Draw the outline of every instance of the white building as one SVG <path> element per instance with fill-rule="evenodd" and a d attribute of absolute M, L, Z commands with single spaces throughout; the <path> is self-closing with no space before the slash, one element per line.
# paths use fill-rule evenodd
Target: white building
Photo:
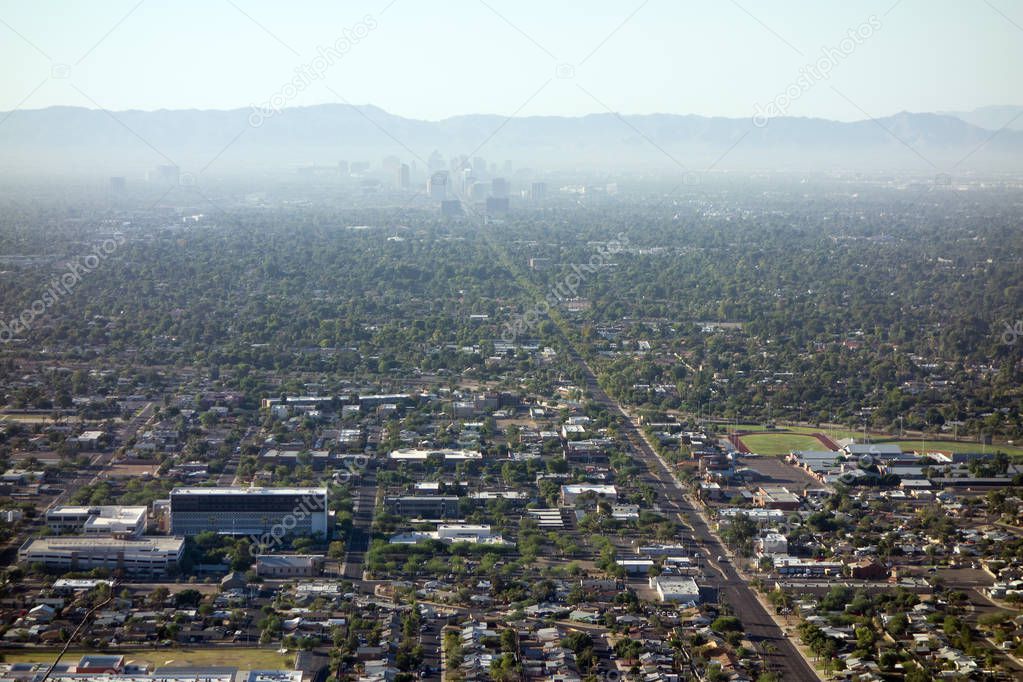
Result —
<path fill-rule="evenodd" d="M 46 568 L 64 571 L 85 571 L 97 568 L 120 570 L 132 575 L 163 575 L 180 561 L 185 543 L 182 537 L 148 537 L 140 539 L 121 539 L 109 537 L 64 536 L 32 539 L 26 541 L 18 550 L 19 562 L 23 564 L 43 564 Z"/>
<path fill-rule="evenodd" d="M 699 588 L 694 578 L 678 576 L 658 576 L 650 578 L 649 583 L 650 588 L 656 590 L 660 602 L 670 602 L 684 604 L 692 603 L 697 605 L 700 601 Z"/>
<path fill-rule="evenodd" d="M 623 521 L 634 520 L 638 520 L 640 515 L 639 511 L 639 506 L 635 504 L 612 504 L 612 517 L 616 520 Z"/>
<path fill-rule="evenodd" d="M 786 512 L 776 509 L 750 508 L 726 508 L 719 511 L 720 516 L 726 518 L 732 518 L 739 515 L 745 515 L 751 520 L 758 523 L 777 523 L 783 521 L 786 517 Z"/>
<path fill-rule="evenodd" d="M 840 562 L 817 561 L 786 555 L 777 555 L 772 557 L 775 569 L 780 575 L 795 575 L 809 577 L 818 577 L 827 575 L 838 576 L 842 574 L 844 565 Z"/>
<path fill-rule="evenodd" d="M 484 541 L 492 537 L 490 525 L 452 524 L 442 524 L 437 526 L 437 538 L 443 541 L 447 541 L 451 542 L 460 541 L 477 542 Z"/>
<path fill-rule="evenodd" d="M 591 492 L 597 495 L 598 498 L 604 498 L 612 501 L 617 499 L 618 493 L 615 485 L 597 484 L 570 484 L 561 486 L 561 495 L 563 504 L 567 506 L 574 505 L 576 498 L 585 493 Z"/>
<path fill-rule="evenodd" d="M 757 552 L 761 555 L 788 555 L 788 545 L 786 536 L 780 533 L 770 532 L 765 534 L 757 540 Z"/>
<path fill-rule="evenodd" d="M 389 454 L 389 458 L 396 461 L 421 462 L 425 462 L 431 455 L 441 459 L 446 462 L 457 461 L 483 460 L 481 451 L 446 449 L 398 449 L 393 451 Z"/>
<path fill-rule="evenodd" d="M 616 564 L 624 569 L 627 574 L 636 575 L 646 574 L 649 570 L 655 566 L 655 562 L 651 559 L 617 559 Z"/>
<path fill-rule="evenodd" d="M 455 543 L 465 543 L 495 545 L 507 545 L 512 544 L 500 535 L 492 535 L 491 526 L 487 525 L 457 524 L 439 524 L 436 531 L 411 531 L 394 534 L 389 539 L 389 544 L 414 544 L 434 540 L 450 544 Z"/>
<path fill-rule="evenodd" d="M 56 534 L 83 533 L 89 535 L 107 535 L 137 537 L 142 535 L 146 529 L 147 507 L 141 506 L 134 507 L 110 506 L 58 506 L 46 512 L 47 527 Z"/>
<path fill-rule="evenodd" d="M 640 546 L 637 551 L 639 555 L 652 556 L 685 556 L 691 553 L 692 549 L 688 548 L 684 545 L 675 545 L 655 544 L 653 545 Z"/>

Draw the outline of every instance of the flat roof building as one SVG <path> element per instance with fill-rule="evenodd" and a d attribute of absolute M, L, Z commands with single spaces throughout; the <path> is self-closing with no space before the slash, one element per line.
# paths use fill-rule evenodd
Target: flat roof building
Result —
<path fill-rule="evenodd" d="M 576 499 L 581 495 L 588 493 L 594 493 L 598 498 L 605 499 L 616 500 L 618 495 L 617 490 L 614 485 L 598 484 L 568 484 L 561 487 L 562 502 L 567 506 L 574 505 Z"/>
<path fill-rule="evenodd" d="M 274 578 L 301 577 L 312 577 L 318 575 L 321 571 L 324 557 L 320 555 L 261 555 L 256 558 L 256 571 L 259 576 Z"/>
<path fill-rule="evenodd" d="M 62 663 L 54 665 L 43 662 L 0 664 L 0 679 L 4 682 L 39 682 L 45 678 L 50 682 L 302 682 L 302 672 L 298 670 L 242 670 L 229 666 L 180 666 L 160 667 L 151 672 L 145 667 L 124 662 L 124 656 L 108 656 L 86 655 L 77 663 Z"/>
<path fill-rule="evenodd" d="M 459 461 L 482 460 L 482 453 L 476 450 L 438 449 L 421 449 L 411 448 L 409 449 L 395 449 L 389 455 L 389 459 L 397 461 L 424 462 L 432 456 L 439 458 L 446 462 Z"/>
<path fill-rule="evenodd" d="M 700 591 L 696 582 L 692 577 L 674 576 L 663 576 L 650 577 L 649 586 L 655 590 L 661 602 L 686 603 L 700 604 Z"/>
<path fill-rule="evenodd" d="M 407 518 L 429 518 L 433 519 L 456 518 L 459 513 L 459 498 L 455 496 L 427 495 L 416 495 L 414 496 L 386 496 L 384 502 L 385 508 L 391 513 Z"/>
<path fill-rule="evenodd" d="M 177 535 L 192 536 L 208 531 L 231 535 L 263 535 L 269 533 L 275 536 L 329 534 L 327 488 L 275 488 L 212 487 L 208 488 L 175 488 L 170 495 L 170 531 Z"/>
<path fill-rule="evenodd" d="M 123 539 L 108 537 L 80 536 L 32 538 L 19 547 L 18 560 L 23 564 L 43 564 L 46 568 L 67 571 L 82 571 L 100 568 L 123 571 L 135 575 L 162 575 L 178 564 L 182 556 L 184 545 L 184 537 L 149 537 L 137 539 Z"/>
<path fill-rule="evenodd" d="M 800 498 L 786 488 L 778 486 L 763 486 L 758 489 L 754 495 L 754 502 L 759 507 L 767 509 L 790 510 L 795 510 L 799 508 L 801 503 Z"/>
<path fill-rule="evenodd" d="M 46 512 L 47 527 L 53 532 L 59 534 L 76 533 L 138 537 L 145 532 L 148 509 L 144 506 L 131 507 L 113 506 L 58 506 Z"/>

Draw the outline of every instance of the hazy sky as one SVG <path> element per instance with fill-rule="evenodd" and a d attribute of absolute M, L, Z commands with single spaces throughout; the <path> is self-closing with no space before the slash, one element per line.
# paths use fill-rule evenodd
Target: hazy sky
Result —
<path fill-rule="evenodd" d="M 570 4 L 548 0 L 358 1 L 184 0 L 0 1 L 0 110 L 70 105 L 115 109 L 238 108 L 267 102 L 275 93 L 287 107 L 339 101 L 376 105 L 400 116 L 433 119 L 468 113 L 577 115 L 612 110 L 628 113 L 668 112 L 745 117 L 773 101 L 786 114 L 852 120 L 907 111 L 965 109 L 994 104 L 1023 104 L 1023 3 L 1019 0 L 865 0 L 861 2 L 757 0 L 589 0 Z M 831 76 L 800 75 L 801 68 L 824 59 Z M 283 87 L 296 76 L 296 68 L 307 73 L 302 88 Z M 330 63 L 315 55 L 342 40 Z M 861 32 L 859 41 L 843 40 L 851 30 Z"/>

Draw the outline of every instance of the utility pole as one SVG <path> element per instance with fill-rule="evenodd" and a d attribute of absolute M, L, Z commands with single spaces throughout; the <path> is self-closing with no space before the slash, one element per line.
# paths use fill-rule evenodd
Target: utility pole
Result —
<path fill-rule="evenodd" d="M 86 625 L 91 617 L 96 611 L 105 606 L 113 599 L 113 592 L 116 582 L 112 582 L 109 587 L 110 591 L 110 595 L 107 599 L 88 610 L 80 623 L 68 638 L 64 646 L 42 677 L 38 682 L 45 682 L 51 674 L 80 632 Z"/>

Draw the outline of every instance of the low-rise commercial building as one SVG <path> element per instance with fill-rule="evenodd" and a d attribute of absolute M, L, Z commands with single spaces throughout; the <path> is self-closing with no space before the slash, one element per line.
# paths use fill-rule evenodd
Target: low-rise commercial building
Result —
<path fill-rule="evenodd" d="M 454 462 L 482 460 L 482 452 L 473 450 L 439 449 L 412 449 L 399 449 L 392 451 L 389 455 L 389 459 L 400 462 L 426 462 L 431 456 L 446 462 Z"/>
<path fill-rule="evenodd" d="M 683 604 L 700 604 L 700 594 L 699 587 L 692 577 L 662 575 L 650 578 L 649 586 L 656 591 L 658 598 L 661 602 L 669 602 Z"/>
<path fill-rule="evenodd" d="M 768 509 L 791 510 L 795 510 L 799 508 L 801 502 L 799 497 L 784 487 L 773 487 L 762 486 L 754 493 L 754 502 L 759 507 Z"/>
<path fill-rule="evenodd" d="M 320 555 L 259 555 L 256 560 L 256 572 L 260 577 L 275 578 L 310 577 L 319 575 L 322 569 L 324 557 Z"/>
<path fill-rule="evenodd" d="M 618 491 L 614 485 L 598 484 L 570 484 L 561 486 L 561 495 L 563 504 L 567 506 L 574 505 L 577 498 L 582 495 L 590 492 L 599 498 L 612 501 L 617 499 Z"/>
<path fill-rule="evenodd" d="M 111 506 L 58 506 L 46 512 L 46 524 L 52 532 L 59 534 L 76 533 L 138 537 L 146 531 L 147 507 L 141 506 L 133 507 Z"/>
<path fill-rule="evenodd" d="M 424 518 L 435 519 L 456 518 L 459 513 L 459 498 L 455 496 L 427 495 L 417 495 L 413 496 L 385 496 L 384 507 L 391 513 L 407 518 Z"/>

